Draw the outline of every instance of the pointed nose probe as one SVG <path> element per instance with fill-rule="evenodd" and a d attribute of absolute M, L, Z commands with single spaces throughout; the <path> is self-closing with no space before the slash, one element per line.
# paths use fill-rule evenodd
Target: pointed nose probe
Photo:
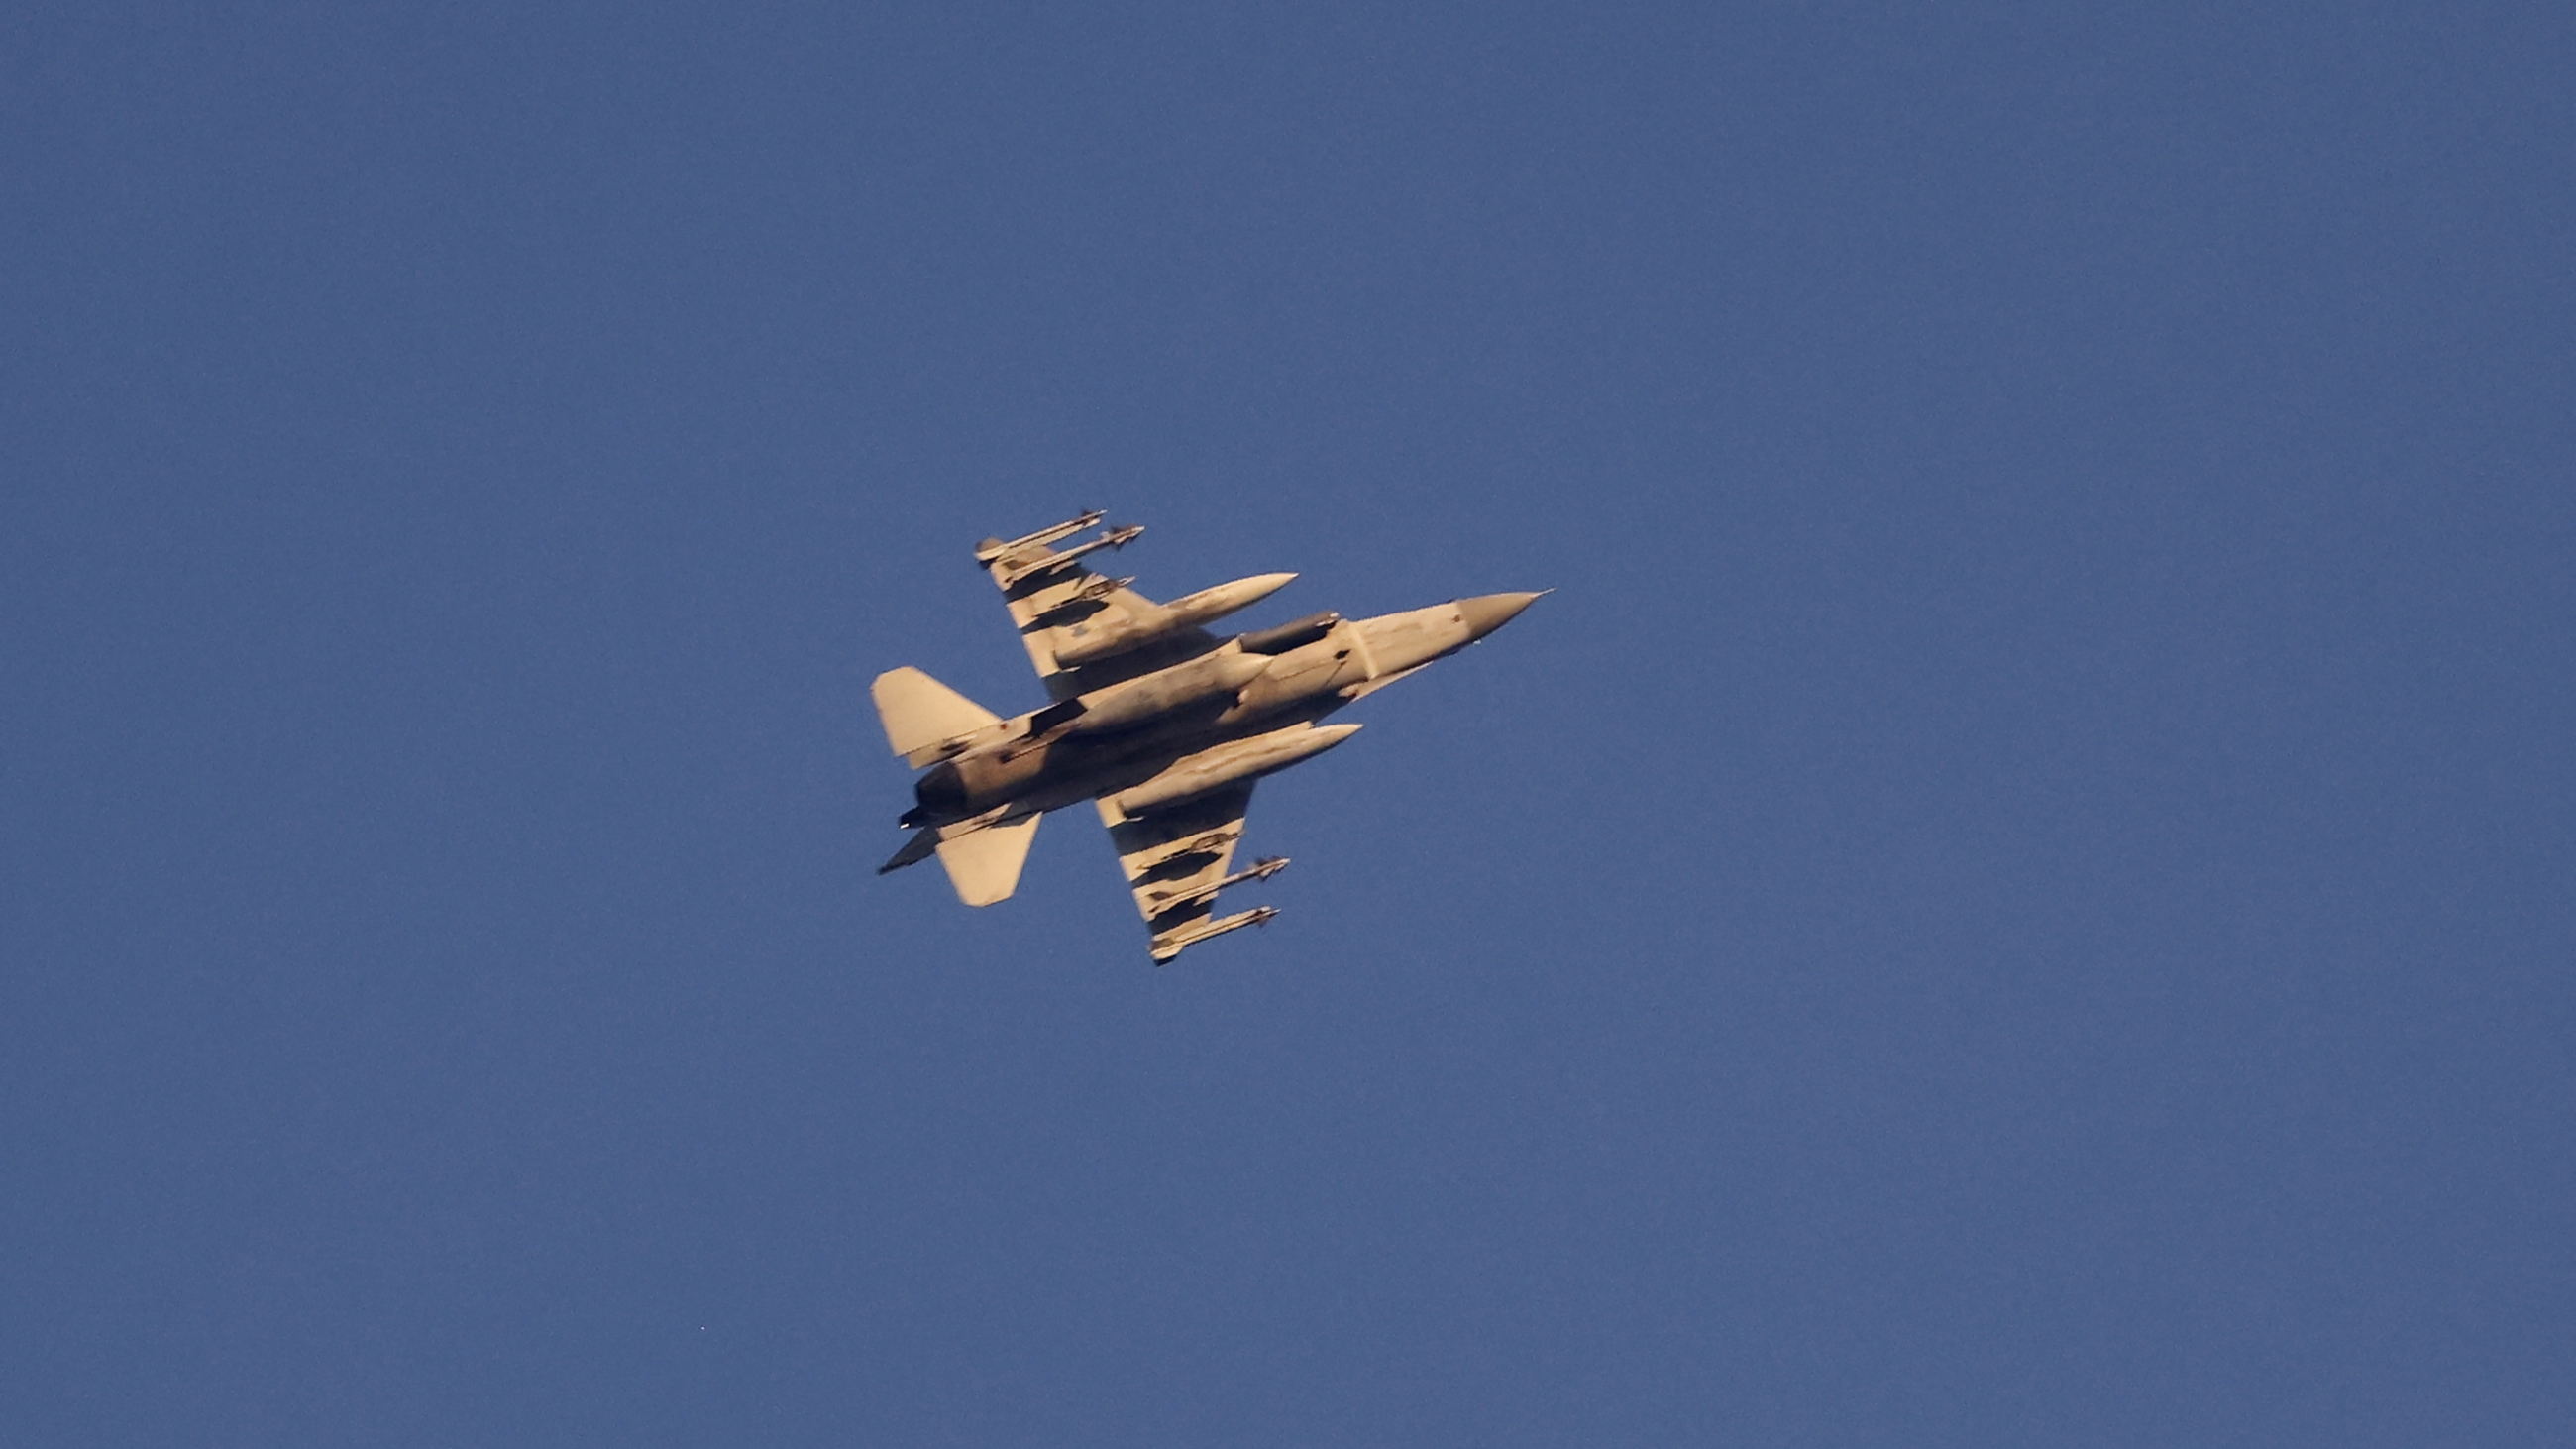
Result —
<path fill-rule="evenodd" d="M 1469 629 L 1471 639 L 1481 639 L 1509 622 L 1545 593 L 1553 590 L 1531 592 L 1506 592 L 1460 599 L 1455 604 Z"/>

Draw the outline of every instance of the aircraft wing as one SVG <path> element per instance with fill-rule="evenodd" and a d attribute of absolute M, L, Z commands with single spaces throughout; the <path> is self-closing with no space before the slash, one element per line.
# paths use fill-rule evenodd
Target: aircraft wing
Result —
<path fill-rule="evenodd" d="M 1105 530 L 1100 537 L 1060 550 L 1052 545 L 1099 522 L 1105 515 L 1096 511 L 1014 541 L 986 540 L 974 555 L 1003 592 L 1009 614 L 1051 699 L 1059 700 L 1113 685 L 1215 649 L 1219 641 L 1202 629 L 1184 628 L 1162 635 L 1154 644 L 1073 669 L 1060 665 L 1055 652 L 1073 641 L 1155 611 L 1156 603 L 1126 587 L 1132 580 L 1101 575 L 1081 560 L 1101 549 L 1118 549 L 1143 531 L 1135 527 Z"/>
<path fill-rule="evenodd" d="M 1138 817 L 1128 817 L 1107 799 L 1097 802 L 1138 907 L 1152 934 L 1151 954 L 1158 966 L 1171 960 L 1190 944 L 1248 925 L 1262 924 L 1277 913 L 1268 905 L 1219 919 L 1213 914 L 1218 890 L 1241 880 L 1265 878 L 1286 864 L 1284 859 L 1264 860 L 1248 871 L 1229 876 L 1228 868 L 1240 838 L 1254 783 L 1247 780 Z"/>

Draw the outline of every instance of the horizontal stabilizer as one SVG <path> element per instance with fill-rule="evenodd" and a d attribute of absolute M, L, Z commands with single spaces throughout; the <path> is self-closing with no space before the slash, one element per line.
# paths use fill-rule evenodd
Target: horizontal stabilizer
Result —
<path fill-rule="evenodd" d="M 1042 815 L 1034 814 L 974 831 L 937 844 L 937 854 L 962 902 L 970 906 L 985 906 L 1008 898 L 1015 890 Z"/>
<path fill-rule="evenodd" d="M 876 873 L 882 875 L 916 864 L 932 854 L 940 838 L 939 830 L 933 827 L 919 830 L 898 853 L 879 867 Z"/>
<path fill-rule="evenodd" d="M 870 690 L 891 748 L 896 755 L 909 757 L 998 722 L 999 717 L 918 669 L 906 666 L 879 675 Z"/>

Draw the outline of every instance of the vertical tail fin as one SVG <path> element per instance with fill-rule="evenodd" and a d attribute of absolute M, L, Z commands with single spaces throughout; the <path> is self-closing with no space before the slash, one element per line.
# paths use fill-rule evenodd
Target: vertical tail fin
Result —
<path fill-rule="evenodd" d="M 997 716 L 918 669 L 905 666 L 878 676 L 870 689 L 892 752 L 906 758 L 929 751 L 943 742 L 998 722 Z"/>
<path fill-rule="evenodd" d="M 936 851 L 961 901 L 970 906 L 985 906 L 1007 898 L 1014 892 L 1042 816 L 1033 814 L 977 830 L 939 844 Z"/>

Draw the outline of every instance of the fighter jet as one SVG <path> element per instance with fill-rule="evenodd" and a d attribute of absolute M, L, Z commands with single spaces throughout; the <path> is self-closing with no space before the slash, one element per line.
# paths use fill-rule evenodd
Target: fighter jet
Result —
<path fill-rule="evenodd" d="M 1226 887 L 1271 877 L 1288 863 L 1278 856 L 1229 872 L 1256 780 L 1334 748 L 1361 726 L 1319 723 L 1327 716 L 1483 638 L 1525 610 L 1539 592 L 1495 593 L 1362 620 L 1322 611 L 1280 626 L 1221 638 L 1202 627 L 1268 597 L 1296 575 L 1258 574 L 1157 604 L 1084 562 L 1134 541 L 1142 527 L 1115 527 L 1062 550 L 1055 544 L 1103 522 L 1096 510 L 1015 540 L 984 539 L 973 558 L 998 587 L 1052 703 L 1006 720 L 910 666 L 877 676 L 871 691 L 892 752 L 923 773 L 914 785 L 916 804 L 898 822 L 917 833 L 878 870 L 881 875 L 937 855 L 962 902 L 980 908 L 1012 895 L 1044 812 L 1091 801 L 1110 832 L 1159 967 L 1193 944 L 1275 917 L 1271 905 L 1219 917 L 1215 899 Z"/>

